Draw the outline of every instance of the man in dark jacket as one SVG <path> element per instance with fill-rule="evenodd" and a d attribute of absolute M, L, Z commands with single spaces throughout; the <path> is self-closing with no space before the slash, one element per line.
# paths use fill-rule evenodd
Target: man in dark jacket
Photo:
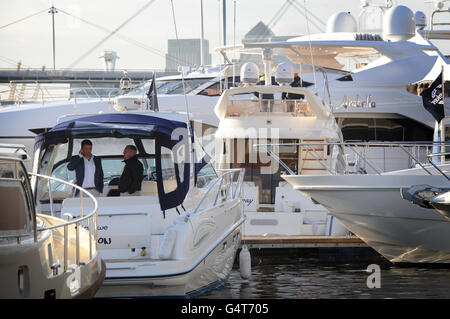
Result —
<path fill-rule="evenodd" d="M 89 140 L 83 140 L 81 144 L 81 148 L 78 155 L 73 156 L 70 161 L 67 167 L 70 171 L 75 170 L 76 174 L 76 185 L 80 186 L 89 191 L 93 195 L 97 197 L 101 195 L 103 191 L 103 182 L 104 176 L 103 172 L 100 158 L 96 157 L 92 154 L 92 142 Z M 78 195 L 79 191 L 77 189 L 75 195 Z"/>
<path fill-rule="evenodd" d="M 132 145 L 127 145 L 123 151 L 125 166 L 119 180 L 119 188 L 120 196 L 139 195 L 143 178 L 143 171 L 144 171 L 142 163 L 138 159 L 136 146 Z"/>

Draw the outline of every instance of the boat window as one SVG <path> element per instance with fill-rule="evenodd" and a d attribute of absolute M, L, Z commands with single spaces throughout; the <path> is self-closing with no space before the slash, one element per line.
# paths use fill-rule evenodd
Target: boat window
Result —
<path fill-rule="evenodd" d="M 202 90 L 203 91 L 199 92 L 199 95 L 212 96 L 220 96 L 221 94 L 220 88 L 220 84 L 218 81 L 207 88 Z"/>
<path fill-rule="evenodd" d="M 145 153 L 154 155 L 155 153 L 155 140 L 153 139 L 142 139 L 141 141 L 143 145 L 145 152 Z"/>
<path fill-rule="evenodd" d="M 338 118 L 338 124 L 342 131 L 343 137 L 345 141 L 411 141 L 429 141 L 433 139 L 433 132 L 432 128 L 410 119 L 380 119 L 358 118 Z"/>
<path fill-rule="evenodd" d="M 215 180 L 217 178 L 217 174 L 210 162 L 204 166 L 202 168 L 197 174 L 197 187 L 199 188 L 203 188 L 207 186 L 211 180 Z"/>
<path fill-rule="evenodd" d="M 351 75 L 346 75 L 337 79 L 339 81 L 353 81 L 353 79 Z"/>
<path fill-rule="evenodd" d="M 177 189 L 177 184 L 175 170 L 173 155 L 172 151 L 165 147 L 161 147 L 161 163 L 163 182 L 164 191 L 166 194 L 171 192 Z"/>
<path fill-rule="evenodd" d="M 129 138 L 111 138 L 92 138 L 88 139 L 93 143 L 92 153 L 96 156 L 118 155 L 122 155 L 124 148 L 128 145 L 135 145 L 134 140 Z M 73 139 L 73 145 L 72 156 L 78 155 L 81 147 L 81 142 L 85 139 Z"/>
<path fill-rule="evenodd" d="M 221 90 L 224 90 L 224 79 L 222 79 L 221 82 L 218 81 L 213 84 L 205 89 L 198 93 L 199 95 L 214 96 L 220 96 L 221 94 Z M 228 77 L 228 88 L 229 88 L 233 87 L 233 79 L 232 77 Z M 234 86 L 237 87 L 240 82 L 240 77 L 236 75 L 235 80 L 235 84 Z"/>
<path fill-rule="evenodd" d="M 15 165 L 14 163 L 2 162 L 0 166 L 0 178 L 14 178 Z"/>
<path fill-rule="evenodd" d="M 157 81 L 156 87 L 158 95 L 163 94 L 184 94 L 183 88 L 183 84 L 181 79 L 175 79 L 173 80 L 167 80 Z M 187 94 L 204 84 L 211 80 L 213 78 L 202 78 L 200 79 L 185 79 L 186 94 Z M 148 93 L 151 83 L 152 82 L 148 82 L 143 85 L 127 93 L 127 95 L 145 95 Z"/>

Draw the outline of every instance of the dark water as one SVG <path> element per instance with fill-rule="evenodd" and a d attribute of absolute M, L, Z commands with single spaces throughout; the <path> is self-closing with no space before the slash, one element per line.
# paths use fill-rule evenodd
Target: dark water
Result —
<path fill-rule="evenodd" d="M 224 287 L 209 292 L 198 298 L 273 298 L 294 299 L 319 298 L 450 298 L 450 269 L 443 269 L 416 267 L 401 267 L 389 265 L 380 265 L 380 288 L 368 288 L 367 279 L 370 274 L 366 271 L 370 261 L 366 263 L 329 263 L 319 259 L 303 258 L 291 258 L 257 265 L 252 267 L 252 280 L 241 280 L 239 269 L 233 269 L 228 281 Z"/>

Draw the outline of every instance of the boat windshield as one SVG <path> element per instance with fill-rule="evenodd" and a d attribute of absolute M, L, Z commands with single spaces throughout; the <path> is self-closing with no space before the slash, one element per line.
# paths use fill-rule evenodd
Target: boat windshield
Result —
<path fill-rule="evenodd" d="M 110 188 L 117 184 L 125 165 L 122 154 L 124 148 L 128 145 L 134 145 L 138 147 L 133 139 L 127 138 L 90 138 L 93 145 L 92 153 L 96 156 L 100 158 L 104 176 L 103 180 L 105 188 Z M 66 181 L 75 183 L 75 172 L 67 169 L 68 161 L 67 156 L 69 143 L 64 143 L 56 146 L 52 151 L 54 160 L 51 176 Z M 155 139 L 143 139 L 139 140 L 140 150 L 138 154 L 139 160 L 143 165 L 144 171 L 144 181 L 155 180 L 156 176 Z M 161 158 L 163 183 L 166 191 L 170 191 L 176 188 L 176 182 L 174 162 L 172 151 L 163 147 L 161 150 Z M 75 191 L 72 187 L 57 181 L 51 181 L 50 184 L 55 202 L 61 201 L 66 198 L 73 197 Z M 40 185 L 40 190 L 38 198 L 42 202 L 49 201 L 48 183 Z M 82 139 L 74 139 L 70 157 L 78 155 Z"/>
<path fill-rule="evenodd" d="M 158 95 L 166 95 L 183 94 L 183 84 L 181 79 L 176 79 L 172 80 L 157 80 L 156 86 Z M 187 94 L 191 93 L 194 90 L 206 83 L 214 79 L 215 78 L 200 78 L 198 79 L 185 79 L 186 93 Z M 127 93 L 127 95 L 140 95 L 147 94 L 150 88 L 151 82 L 148 82 L 143 85 Z"/>

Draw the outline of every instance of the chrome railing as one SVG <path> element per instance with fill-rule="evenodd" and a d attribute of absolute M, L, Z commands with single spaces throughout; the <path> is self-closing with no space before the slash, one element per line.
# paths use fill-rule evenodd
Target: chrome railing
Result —
<path fill-rule="evenodd" d="M 387 148 L 392 149 L 396 148 L 400 150 L 407 156 L 409 165 L 402 169 L 410 168 L 417 166 L 421 167 L 427 174 L 432 175 L 431 168 L 425 161 L 427 158 L 431 165 L 446 176 L 430 159 L 434 156 L 443 156 L 443 153 L 432 153 L 433 147 L 441 147 L 450 146 L 450 142 L 362 142 L 319 142 L 309 143 L 286 143 L 258 144 L 254 146 L 266 150 L 268 154 L 284 167 L 288 167 L 275 153 L 271 147 L 286 146 L 299 146 L 314 159 L 331 175 L 339 174 L 331 167 L 324 162 L 323 157 L 316 153 L 313 146 L 334 146 L 343 147 L 345 151 L 349 151 L 356 156 L 356 159 L 360 161 L 372 169 L 376 174 L 380 175 L 385 171 L 373 162 L 373 159 L 369 159 L 366 151 L 376 147 Z M 342 174 L 347 174 L 351 173 L 347 162 L 346 169 Z M 289 169 L 288 173 L 293 174 L 294 172 Z M 383 161 L 392 160 L 384 158 Z M 421 156 L 425 160 L 421 162 Z"/>
<path fill-rule="evenodd" d="M 98 235 L 97 231 L 98 219 L 98 203 L 95 197 L 87 191 L 81 187 L 72 183 L 50 176 L 33 173 L 28 174 L 35 177 L 54 181 L 65 184 L 79 190 L 80 192 L 80 217 L 75 219 L 70 220 L 64 223 L 38 228 L 37 231 L 43 231 L 50 230 L 54 231 L 63 227 L 64 249 L 64 271 L 68 270 L 69 240 L 69 228 L 73 227 L 75 234 L 75 263 L 79 266 L 81 262 L 80 255 L 80 246 L 84 244 L 80 242 L 80 227 L 85 227 L 87 221 L 88 238 L 89 256 L 89 260 L 91 260 L 94 253 L 97 249 Z M 83 200 L 84 195 L 87 195 L 93 202 L 93 209 L 86 215 L 84 215 Z M 49 187 L 49 195 L 52 199 L 52 191 Z M 45 215 L 40 215 L 41 217 L 45 219 Z"/>
<path fill-rule="evenodd" d="M 11 81 L 8 89 L 0 90 L 1 101 L 0 101 L 3 106 L 12 105 L 19 106 L 25 103 L 39 103 L 44 104 L 50 102 L 76 100 L 82 98 L 89 98 L 106 99 L 110 100 L 112 95 L 117 95 L 128 91 L 115 86 L 95 86 L 88 81 L 82 83 L 86 85 L 71 87 L 66 83 L 60 83 L 56 82 L 52 83 L 28 82 L 17 82 Z M 136 83 L 133 88 L 139 87 L 142 83 Z"/>
<path fill-rule="evenodd" d="M 211 208 L 228 200 L 232 200 L 237 198 L 241 195 L 245 169 L 240 168 L 236 169 L 218 169 L 215 171 L 224 172 L 220 176 L 209 184 L 208 187 L 200 201 L 195 209 L 192 214 L 193 215 L 200 211 Z M 210 196 L 214 199 L 210 201 L 209 204 L 204 205 L 206 199 L 211 197 Z"/>

